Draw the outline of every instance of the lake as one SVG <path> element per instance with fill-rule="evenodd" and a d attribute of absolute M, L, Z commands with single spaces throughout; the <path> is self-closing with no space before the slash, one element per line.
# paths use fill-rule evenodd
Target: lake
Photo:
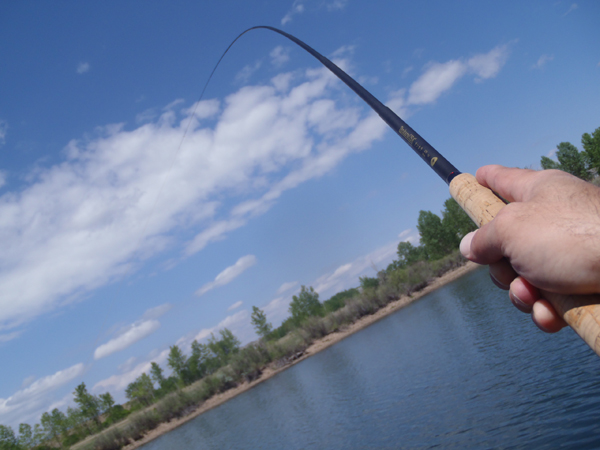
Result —
<path fill-rule="evenodd" d="M 600 449 L 600 359 L 569 329 L 550 336 L 537 330 L 528 316 L 517 311 L 511 304 L 506 293 L 493 287 L 485 268 L 469 274 L 264 382 L 249 391 L 210 411 L 144 446 L 144 450 L 187 449 L 448 449 L 521 448 L 550 449 L 561 448 Z"/>

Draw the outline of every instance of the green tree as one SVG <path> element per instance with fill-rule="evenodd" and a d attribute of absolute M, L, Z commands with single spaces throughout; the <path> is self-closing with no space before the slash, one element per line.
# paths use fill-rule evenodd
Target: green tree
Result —
<path fill-rule="evenodd" d="M 43 431 L 45 435 L 49 440 L 58 442 L 60 436 L 66 434 L 68 429 L 67 418 L 58 408 L 54 408 L 50 413 L 46 412 L 42 414 L 41 419 L 41 424 Z"/>
<path fill-rule="evenodd" d="M 557 147 L 556 156 L 558 163 L 545 156 L 541 157 L 541 165 L 544 170 L 553 169 L 559 169 L 585 180 L 590 179 L 590 174 L 588 170 L 593 164 L 595 151 L 593 144 L 588 143 L 589 153 L 585 151 L 581 152 L 572 144 L 568 142 L 561 142 Z M 581 141 L 584 142 L 584 137 Z"/>
<path fill-rule="evenodd" d="M 455 238 L 452 232 L 446 229 L 442 223 L 442 219 L 435 214 L 429 211 L 420 211 L 418 221 L 417 227 L 420 233 L 421 238 L 421 242 L 430 260 L 437 260 L 449 253 L 455 248 L 454 244 Z"/>
<path fill-rule="evenodd" d="M 379 285 L 379 279 L 374 277 L 362 276 L 364 277 L 359 277 L 360 285 L 363 290 L 371 288 L 377 288 Z"/>
<path fill-rule="evenodd" d="M 106 392 L 106 393 L 99 395 L 100 405 L 101 411 L 104 413 L 110 414 L 110 412 L 115 403 L 115 402 L 112 396 L 109 392 Z"/>
<path fill-rule="evenodd" d="M 100 400 L 95 396 L 89 393 L 84 382 L 83 382 L 77 386 L 74 392 L 74 400 L 78 405 L 81 412 L 84 417 L 95 422 L 97 426 L 100 425 L 99 417 L 100 411 Z"/>
<path fill-rule="evenodd" d="M 553 169 L 560 169 L 560 167 L 559 163 L 553 160 L 546 156 L 542 156 L 541 159 L 541 165 L 542 169 L 546 170 Z"/>
<path fill-rule="evenodd" d="M 151 362 L 150 376 L 154 383 L 155 383 L 160 387 L 162 387 L 165 381 L 165 378 L 163 374 L 163 369 L 155 362 Z"/>
<path fill-rule="evenodd" d="M 476 225 L 467 214 L 453 198 L 448 198 L 444 204 L 444 208 L 442 211 L 442 225 L 446 230 L 449 240 L 448 244 L 454 249 L 458 248 L 463 237 L 470 232 L 477 229 Z"/>
<path fill-rule="evenodd" d="M 211 368 L 211 359 L 213 355 L 208 345 L 199 343 L 197 340 L 194 340 L 191 345 L 192 352 L 190 357 L 188 360 L 188 369 L 193 381 L 201 378 L 208 374 Z"/>
<path fill-rule="evenodd" d="M 174 372 L 179 379 L 182 384 L 186 384 L 188 378 L 187 367 L 187 359 L 181 350 L 177 345 L 175 345 L 170 347 L 170 351 L 168 357 L 167 363 Z"/>
<path fill-rule="evenodd" d="M 241 344 L 240 342 L 229 329 L 225 328 L 219 331 L 221 339 L 217 339 L 212 333 L 207 343 L 207 346 L 214 356 L 211 360 L 213 370 L 216 363 L 220 367 L 221 367 L 227 364 L 232 355 L 238 353 Z"/>
<path fill-rule="evenodd" d="M 327 313 L 335 311 L 343 307 L 348 299 L 358 295 L 360 293 L 358 289 L 354 288 L 353 288 L 339 292 L 334 295 L 329 299 L 323 302 L 323 308 Z"/>
<path fill-rule="evenodd" d="M 155 395 L 154 384 L 153 386 L 152 379 L 146 373 L 142 373 L 136 380 L 128 385 L 125 392 L 128 399 L 139 402 L 144 405 L 150 405 L 154 399 Z"/>
<path fill-rule="evenodd" d="M 273 329 L 272 324 L 268 322 L 265 314 L 262 310 L 255 306 L 253 306 L 252 309 L 251 322 L 255 329 L 256 334 L 261 337 L 265 338 L 271 333 Z"/>
<path fill-rule="evenodd" d="M 307 289 L 303 284 L 298 296 L 294 295 L 290 304 L 289 309 L 293 322 L 298 325 L 311 316 L 316 316 L 321 314 L 322 310 L 322 306 L 319 300 L 319 296 L 312 286 Z"/>
<path fill-rule="evenodd" d="M 34 433 L 33 435 L 33 430 L 28 423 L 20 423 L 19 426 L 19 447 L 24 449 L 28 449 L 34 447 L 38 444 L 35 440 Z"/>
<path fill-rule="evenodd" d="M 583 155 L 589 169 L 593 170 L 596 174 L 600 174 L 600 126 L 591 135 L 588 133 L 584 133 L 582 136 Z"/>
<path fill-rule="evenodd" d="M 427 255 L 423 246 L 418 246 L 416 247 L 411 243 L 407 241 L 403 241 L 398 244 L 397 250 L 398 262 L 393 269 L 402 268 L 411 265 L 419 261 L 427 259 Z"/>
<path fill-rule="evenodd" d="M 21 450 L 18 440 L 12 428 L 9 426 L 0 425 L 0 450 Z"/>

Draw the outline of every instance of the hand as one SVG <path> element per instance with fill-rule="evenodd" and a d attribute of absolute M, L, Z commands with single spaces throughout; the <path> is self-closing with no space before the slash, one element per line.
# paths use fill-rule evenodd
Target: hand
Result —
<path fill-rule="evenodd" d="M 535 171 L 491 165 L 480 168 L 476 174 L 478 182 L 494 191 L 510 203 L 499 212 L 493 221 L 464 237 L 460 246 L 463 255 L 474 262 L 490 265 L 490 276 L 499 287 L 509 290 L 509 297 L 515 306 L 525 312 L 532 312 L 532 320 L 545 332 L 555 332 L 567 325 L 549 303 L 541 297 L 539 289 L 564 294 L 579 294 L 600 293 L 600 188 L 564 172 L 556 170 Z"/>

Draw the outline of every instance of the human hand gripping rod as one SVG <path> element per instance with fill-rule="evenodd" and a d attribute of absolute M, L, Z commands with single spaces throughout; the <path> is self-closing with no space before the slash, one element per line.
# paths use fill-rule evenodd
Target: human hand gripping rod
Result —
<path fill-rule="evenodd" d="M 345 72 L 327 58 L 297 38 L 279 29 L 268 26 L 257 26 L 245 30 L 234 40 L 223 54 L 209 77 L 209 81 L 220 62 L 231 47 L 243 34 L 255 29 L 265 29 L 273 31 L 285 37 L 301 47 L 317 59 L 355 92 L 444 180 L 449 186 L 451 195 L 475 223 L 479 227 L 489 223 L 506 204 L 490 190 L 480 185 L 472 175 L 458 171 L 455 167 L 397 115 L 376 98 Z M 548 300 L 571 328 L 600 356 L 600 295 L 564 295 L 541 291 L 542 297 Z"/>

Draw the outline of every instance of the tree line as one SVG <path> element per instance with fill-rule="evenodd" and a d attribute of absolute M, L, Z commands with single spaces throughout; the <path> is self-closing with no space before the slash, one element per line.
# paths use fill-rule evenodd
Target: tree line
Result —
<path fill-rule="evenodd" d="M 584 133 L 581 139 L 583 150 L 581 151 L 574 145 L 569 142 L 561 142 L 557 147 L 556 154 L 557 162 L 546 156 L 542 156 L 540 161 L 542 169 L 555 169 L 562 170 L 578 177 L 584 180 L 590 181 L 597 177 L 600 173 L 600 126 L 592 134 Z"/>

